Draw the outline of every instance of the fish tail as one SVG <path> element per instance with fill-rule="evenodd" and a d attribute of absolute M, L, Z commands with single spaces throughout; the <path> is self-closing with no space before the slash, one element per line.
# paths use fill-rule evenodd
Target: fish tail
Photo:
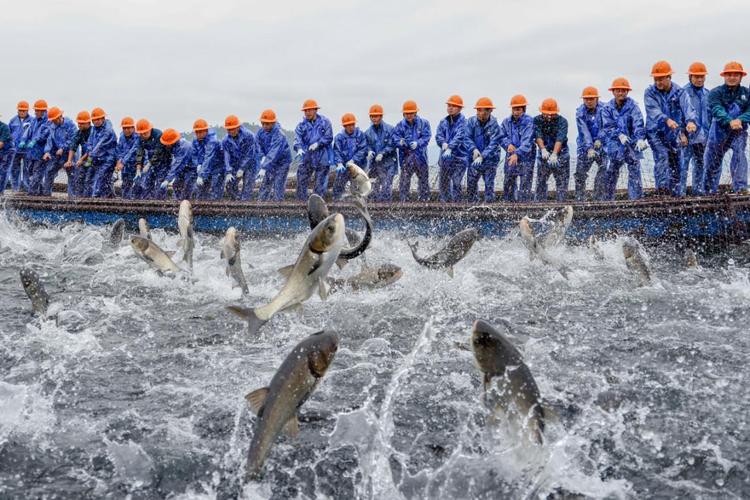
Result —
<path fill-rule="evenodd" d="M 240 306 L 231 305 L 226 307 L 226 309 L 245 320 L 248 324 L 248 331 L 250 335 L 255 335 L 259 333 L 260 329 L 267 321 L 259 318 L 253 309 Z"/>

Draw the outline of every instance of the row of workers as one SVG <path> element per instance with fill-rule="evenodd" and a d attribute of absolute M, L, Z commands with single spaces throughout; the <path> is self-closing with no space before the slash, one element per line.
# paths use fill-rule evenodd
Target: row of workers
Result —
<path fill-rule="evenodd" d="M 101 108 L 79 113 L 75 123 L 41 99 L 34 104 L 35 117 L 28 117 L 29 104 L 22 101 L 9 126 L 0 123 L 0 187 L 10 178 L 13 189 L 49 196 L 58 170 L 66 169 L 69 196 L 113 197 L 113 179 L 119 174 L 125 198 L 165 198 L 170 187 L 177 198 L 218 199 L 224 196 L 246 200 L 251 199 L 260 171 L 265 171 L 258 194 L 260 200 L 282 200 L 292 158 L 287 141 L 271 109 L 261 113 L 261 129 L 254 135 L 233 114 L 225 119 L 226 137 L 220 142 L 202 118 L 193 123 L 195 139 L 190 143 L 172 128 L 161 132 L 144 119 L 123 118 L 119 140 Z M 595 87 L 585 88 L 576 116 L 578 130 L 575 197 L 583 200 L 588 174 L 595 162 L 598 167 L 594 185 L 594 199 L 613 200 L 620 169 L 627 166 L 629 197 L 642 197 L 641 165 L 642 152 L 650 147 L 654 157 L 654 173 L 658 193 L 684 196 L 691 163 L 693 194 L 716 193 L 724 154 L 732 149 L 731 174 L 734 191 L 747 191 L 747 163 L 745 149 L 750 112 L 749 92 L 740 83 L 746 73 L 740 63 L 730 61 L 721 73 L 726 83 L 708 92 L 704 85 L 707 69 L 701 62 L 689 66 L 689 84 L 684 87 L 672 82 L 673 68 L 664 60 L 652 67 L 653 84 L 645 92 L 646 123 L 636 102 L 627 95 L 632 89 L 626 78 L 616 78 L 610 88 L 614 98 L 604 105 Z M 500 123 L 491 115 L 495 107 L 488 97 L 477 100 L 475 117 L 464 118 L 462 97 L 454 95 L 447 100 L 447 115 L 438 126 L 435 139 L 440 148 L 439 185 L 441 201 L 461 201 L 463 178 L 467 177 L 468 201 L 479 201 L 478 182 L 485 181 L 485 201 L 495 201 L 494 179 L 504 151 L 504 200 L 530 201 L 536 169 L 536 199 L 546 199 L 548 179 L 554 178 L 559 201 L 567 196 L 571 158 L 567 143 L 568 125 L 554 99 L 544 99 L 537 117 L 526 115 L 527 101 L 521 94 L 510 99 L 511 114 Z M 337 167 L 332 196 L 341 198 L 348 179 L 346 165 L 352 163 L 365 167 L 376 186 L 373 198 L 377 201 L 390 201 L 394 178 L 399 175 L 399 198 L 407 201 L 412 177 L 417 175 L 419 200 L 429 197 L 427 147 L 432 138 L 430 123 L 420 116 L 414 100 L 403 103 L 403 120 L 393 127 L 383 122 L 383 108 L 374 104 L 370 109 L 371 126 L 363 133 L 350 112 L 341 117 L 343 130 L 334 138 L 330 121 L 318 112 L 317 102 L 307 99 L 302 108 L 305 117 L 296 128 L 293 149 L 298 160 L 297 197 L 306 200 L 311 180 L 317 194 L 326 195 L 331 165 Z"/>

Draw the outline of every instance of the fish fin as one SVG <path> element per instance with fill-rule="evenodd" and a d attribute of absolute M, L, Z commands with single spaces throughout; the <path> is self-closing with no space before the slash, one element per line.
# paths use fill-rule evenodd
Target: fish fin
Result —
<path fill-rule="evenodd" d="M 299 422 L 296 415 L 294 415 L 286 423 L 283 429 L 284 434 L 292 438 L 296 438 L 299 434 Z"/>
<path fill-rule="evenodd" d="M 454 278 L 454 271 L 452 266 L 447 268 L 446 267 L 446 271 L 450 278 Z"/>
<path fill-rule="evenodd" d="M 320 277 L 318 285 L 320 298 L 323 300 L 327 300 L 329 293 L 329 288 L 327 284 L 322 277 Z"/>
<path fill-rule="evenodd" d="M 259 389 L 258 389 L 251 392 L 246 395 L 245 398 L 248 402 L 252 410 L 255 415 L 259 415 L 262 409 L 270 388 L 264 387 Z"/>
<path fill-rule="evenodd" d="M 174 257 L 174 256 L 176 253 L 176 251 L 165 251 L 164 253 L 170 258 Z"/>
<path fill-rule="evenodd" d="M 282 275 L 283 277 L 288 279 L 291 275 L 294 269 L 294 264 L 291 264 L 278 269 L 278 273 Z"/>
<path fill-rule="evenodd" d="M 248 322 L 248 330 L 249 334 L 254 335 L 258 333 L 260 329 L 267 321 L 262 319 L 257 316 L 254 309 L 233 305 L 226 306 L 226 309 Z"/>
<path fill-rule="evenodd" d="M 336 265 L 340 268 L 338 269 L 342 269 L 345 267 L 348 262 L 346 259 L 342 258 L 338 258 L 336 261 Z"/>
<path fill-rule="evenodd" d="M 228 259 L 227 260 L 229 266 L 233 266 L 236 261 L 236 255 L 234 258 Z"/>
<path fill-rule="evenodd" d="M 547 422 L 556 423 L 560 423 L 560 416 L 557 410 L 548 402 L 545 401 L 539 404 L 542 411 L 544 420 Z"/>
<path fill-rule="evenodd" d="M 567 280 L 569 279 L 568 276 L 569 271 L 570 273 L 570 269 L 566 266 L 563 265 L 559 267 L 558 270 L 563 277 Z"/>
<path fill-rule="evenodd" d="M 471 352 L 472 350 L 468 345 L 462 342 L 459 342 L 457 341 L 453 343 L 455 348 L 460 350 L 467 351 Z"/>

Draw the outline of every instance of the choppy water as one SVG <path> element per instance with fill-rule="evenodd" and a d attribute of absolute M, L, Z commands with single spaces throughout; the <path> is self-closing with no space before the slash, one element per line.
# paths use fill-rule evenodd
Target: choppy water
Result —
<path fill-rule="evenodd" d="M 359 294 L 333 294 L 326 303 L 314 296 L 301 314 L 282 314 L 265 327 L 263 338 L 247 338 L 243 324 L 222 310 L 241 296 L 223 272 L 217 236 L 198 235 L 194 282 L 157 276 L 124 245 L 112 254 L 101 250 L 109 229 L 71 224 L 62 228 L 29 227 L 0 213 L 0 497 L 67 498 L 237 498 L 539 498 L 750 497 L 750 391 L 748 384 L 750 285 L 747 256 L 741 248 L 705 261 L 702 270 L 685 271 L 674 251 L 652 255 L 657 280 L 641 288 L 625 268 L 618 240 L 602 243 L 605 260 L 598 260 L 584 247 L 561 248 L 555 254 L 574 269 L 569 282 L 529 257 L 518 240 L 481 240 L 457 267 L 455 278 L 417 267 L 399 235 L 378 233 L 367 256 L 371 263 L 390 261 L 404 268 L 404 277 L 390 288 Z M 303 407 L 300 438 L 281 438 L 267 462 L 264 481 L 242 486 L 241 477 L 254 421 L 242 396 L 267 384 L 289 350 L 305 336 L 323 328 L 336 331 L 342 338 L 338 354 L 318 390 Z M 481 401 L 481 379 L 470 352 L 456 347 L 467 344 L 472 321 L 479 316 L 497 324 L 507 319 L 543 394 L 560 418 L 548 425 L 547 443 L 541 447 L 526 444 L 505 427 L 489 428 Z M 274 270 L 292 261 L 304 238 L 255 240 L 244 234 L 242 255 L 251 289 L 250 305 L 267 301 L 283 282 Z M 33 318 L 17 274 L 24 264 L 38 270 L 65 320 L 60 323 Z M 154 239 L 166 249 L 177 247 L 178 234 L 155 230 Z M 422 252 L 438 247 L 443 240 L 421 240 Z"/>

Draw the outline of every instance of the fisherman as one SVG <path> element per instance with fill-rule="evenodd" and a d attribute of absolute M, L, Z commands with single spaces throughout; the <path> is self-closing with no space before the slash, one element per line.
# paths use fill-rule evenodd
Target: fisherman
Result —
<path fill-rule="evenodd" d="M 705 148 L 712 119 L 712 116 L 708 108 L 708 96 L 709 92 L 704 86 L 707 73 L 707 67 L 701 62 L 695 62 L 690 65 L 688 73 L 689 83 L 684 89 L 695 111 L 697 130 L 694 134 L 688 136 L 688 145 L 683 152 L 679 191 L 679 196 L 685 196 L 687 188 L 687 179 L 691 161 L 693 165 L 692 174 L 692 195 L 697 196 L 705 194 L 705 173 L 704 162 Z"/>
<path fill-rule="evenodd" d="M 441 202 L 460 202 L 462 197 L 461 188 L 468 164 L 466 120 L 462 112 L 463 106 L 463 99 L 457 95 L 451 95 L 446 102 L 447 110 L 447 116 L 441 120 L 437 128 L 435 139 L 441 150 L 439 162 L 439 196 Z"/>
<path fill-rule="evenodd" d="M 304 118 L 297 126 L 295 130 L 295 140 L 293 148 L 300 162 L 297 171 L 297 198 L 302 201 L 306 201 L 308 197 L 309 179 L 314 178 L 314 193 L 324 198 L 327 191 L 330 166 L 333 161 L 333 151 L 332 147 L 333 139 L 332 125 L 329 119 L 322 115 L 318 114 L 319 107 L 316 101 L 312 99 L 305 100 L 301 110 L 304 114 Z"/>
<path fill-rule="evenodd" d="M 45 170 L 45 163 L 42 159 L 44 152 L 44 148 L 50 132 L 47 116 L 48 105 L 46 101 L 39 99 L 34 104 L 35 117 L 32 120 L 17 148 L 18 150 L 25 149 L 25 159 L 29 162 L 28 173 L 29 178 L 28 193 L 32 195 L 42 195 L 42 186 Z"/>
<path fill-rule="evenodd" d="M 15 153 L 11 161 L 9 176 L 11 187 L 14 191 L 28 191 L 28 166 L 25 151 L 19 145 L 26 130 L 31 125 L 31 118 L 29 115 L 29 103 L 25 101 L 20 101 L 17 105 L 17 114 L 10 120 L 9 125 L 13 141 L 12 144 L 15 149 Z M 3 191 L 6 186 L 3 183 Z"/>
<path fill-rule="evenodd" d="M 605 200 L 606 186 L 607 158 L 604 146 L 604 132 L 602 124 L 602 114 L 604 106 L 600 103 L 598 90 L 594 87 L 586 87 L 582 93 L 583 104 L 576 110 L 576 120 L 578 132 L 577 141 L 577 156 L 575 176 L 575 195 L 577 201 L 584 201 L 588 174 L 593 164 L 597 163 L 597 171 L 594 181 L 593 199 L 598 200 Z"/>
<path fill-rule="evenodd" d="M 137 136 L 135 132 L 135 120 L 131 117 L 126 117 L 121 120 L 121 127 L 122 131 L 119 137 L 116 150 L 116 161 L 115 170 L 120 174 L 121 182 L 121 196 L 125 199 L 134 199 L 134 190 L 136 170 L 135 161 L 135 153 L 137 145 Z"/>
<path fill-rule="evenodd" d="M 291 162 L 291 155 L 288 141 L 277 121 L 276 113 L 270 109 L 262 111 L 260 118 L 261 127 L 256 136 L 259 159 L 259 169 L 265 171 L 264 179 L 259 191 L 259 200 L 264 201 L 280 201 L 284 199 L 286 183 Z"/>
<path fill-rule="evenodd" d="M 91 126 L 90 113 L 86 110 L 78 112 L 76 120 L 78 129 L 73 141 L 69 146 L 67 160 L 64 165 L 69 174 L 69 183 L 71 178 L 73 183 L 73 196 L 78 197 L 83 196 L 85 190 L 84 186 L 85 174 L 81 159 L 80 158 L 88 152 L 87 145 L 91 130 Z M 80 149 L 80 156 L 78 153 Z"/>
<path fill-rule="evenodd" d="M 500 145 L 505 151 L 503 200 L 508 201 L 532 201 L 532 187 L 536 150 L 534 120 L 531 116 L 526 114 L 527 100 L 523 95 L 515 95 L 510 100 L 511 115 L 502 121 L 500 128 Z"/>
<path fill-rule="evenodd" d="M 202 122 L 196 131 L 195 129 L 196 122 L 194 126 L 195 137 L 192 142 L 191 155 L 191 161 L 195 168 L 197 176 L 191 198 L 217 200 L 222 199 L 224 192 L 224 155 L 221 143 L 218 139 L 214 130 L 204 127 Z"/>
<path fill-rule="evenodd" d="M 88 169 L 85 179 L 85 187 L 87 196 L 109 198 L 114 197 L 113 188 L 113 181 L 112 177 L 116 160 L 117 138 L 110 121 L 106 118 L 106 114 L 102 108 L 94 108 L 91 113 L 93 128 L 88 141 L 88 151 L 85 156 Z"/>
<path fill-rule="evenodd" d="M 609 89 L 613 94 L 614 98 L 605 105 L 602 116 L 602 121 L 606 143 L 606 151 L 609 158 L 609 167 L 607 171 L 607 185 L 606 200 L 614 200 L 620 169 L 625 163 L 628 169 L 628 195 L 631 200 L 641 198 L 643 194 L 640 162 L 642 158 L 642 151 L 648 148 L 642 114 L 636 102 L 627 95 L 632 89 L 627 79 L 623 78 L 616 78 Z"/>
<path fill-rule="evenodd" d="M 0 196 L 2 196 L 8 183 L 8 176 L 11 171 L 11 166 L 15 151 L 15 146 L 10 126 L 1 121 L 0 122 Z"/>
<path fill-rule="evenodd" d="M 342 196 L 349 177 L 347 167 L 352 164 L 358 166 L 364 166 L 366 159 L 368 149 L 367 142 L 365 135 L 356 125 L 356 118 L 354 114 L 350 113 L 345 113 L 342 117 L 341 121 L 343 129 L 340 133 L 336 135 L 334 142 L 334 158 L 336 165 L 336 175 L 333 188 L 333 200 L 340 200 Z"/>
<path fill-rule="evenodd" d="M 747 140 L 747 128 L 750 121 L 750 91 L 741 85 L 742 77 L 748 75 L 740 62 L 733 61 L 726 64 L 720 75 L 724 78 L 725 83 L 711 90 L 708 96 L 708 107 L 712 117 L 712 121 L 708 136 L 705 158 L 706 180 L 706 194 L 717 194 L 721 175 L 723 157 L 730 148 L 733 152 L 730 166 L 732 180 L 732 190 L 737 193 L 747 193 L 747 179 L 748 165 L 745 152 Z"/>
<path fill-rule="evenodd" d="M 559 114 L 559 109 L 556 99 L 548 98 L 541 103 L 540 110 L 541 114 L 534 118 L 536 144 L 539 148 L 536 191 L 536 200 L 543 202 L 547 200 L 547 184 L 551 174 L 555 179 L 557 201 L 561 202 L 566 199 L 569 179 L 570 159 L 567 141 L 568 123 L 566 119 Z"/>
<path fill-rule="evenodd" d="M 412 176 L 416 174 L 419 187 L 419 201 L 429 201 L 429 186 L 427 148 L 431 138 L 431 128 L 428 121 L 418 116 L 418 108 L 415 101 L 409 100 L 402 105 L 403 120 L 396 125 L 393 132 L 393 139 L 399 150 L 399 156 L 401 160 L 401 172 L 399 182 L 399 198 L 401 202 L 408 202 Z"/>
<path fill-rule="evenodd" d="M 491 99 L 487 97 L 480 97 L 475 104 L 476 116 L 469 118 L 466 125 L 467 145 L 472 157 L 467 176 L 467 193 L 469 202 L 479 203 L 478 186 L 480 177 L 484 182 L 484 202 L 491 203 L 495 201 L 495 179 L 500 157 L 500 141 L 501 137 L 500 128 L 492 112 L 495 108 Z"/>
<path fill-rule="evenodd" d="M 658 61 L 653 65 L 651 75 L 655 83 L 646 89 L 644 96 L 644 104 L 646 112 L 646 128 L 647 138 L 654 157 L 654 174 L 657 194 L 679 196 L 682 161 L 682 149 L 688 146 L 688 136 L 697 132 L 696 115 L 688 96 L 680 86 L 672 82 L 672 67 L 667 61 Z"/>
<path fill-rule="evenodd" d="M 169 166 L 166 174 L 159 187 L 159 197 L 167 197 L 167 188 L 173 188 L 173 199 L 182 200 L 189 199 L 193 190 L 197 175 L 195 167 L 191 163 L 192 152 L 191 143 L 181 137 L 179 132 L 171 128 L 167 128 L 160 137 L 160 142 L 164 147 L 165 159 L 168 158 Z M 199 119 L 194 122 L 194 129 L 206 131 L 208 126 L 205 120 Z"/>
<path fill-rule="evenodd" d="M 136 169 L 135 180 L 136 184 L 133 189 L 133 194 L 136 199 L 149 199 L 155 196 L 155 187 L 154 183 L 156 167 L 155 163 L 158 163 L 160 157 L 163 153 L 163 146 L 160 141 L 162 133 L 161 130 L 153 128 L 148 119 L 139 119 L 136 123 L 136 133 L 139 136 L 135 152 L 135 161 Z"/>
<path fill-rule="evenodd" d="M 371 125 L 365 133 L 369 150 L 367 154 L 368 168 L 368 174 L 370 178 L 377 179 L 372 195 L 373 201 L 386 202 L 392 201 L 392 189 L 394 177 L 398 172 L 398 158 L 395 143 L 393 137 L 393 127 L 383 121 L 383 106 L 374 103 L 369 110 Z"/>
<path fill-rule="evenodd" d="M 76 136 L 77 130 L 76 126 L 71 119 L 63 116 L 63 111 L 56 107 L 52 107 L 48 113 L 48 118 L 50 125 L 50 133 L 44 148 L 44 154 L 42 158 L 46 163 L 46 167 L 43 182 L 41 195 L 51 196 L 52 192 L 53 184 L 58 172 L 64 165 L 67 159 L 67 153 Z M 66 169 L 67 183 L 67 192 L 69 197 L 74 197 L 74 190 L 73 175 Z"/>
<path fill-rule="evenodd" d="M 222 142 L 222 147 L 224 155 L 224 186 L 225 192 L 232 199 L 250 200 L 257 175 L 256 142 L 255 137 L 249 130 L 242 126 L 238 117 L 234 115 L 228 115 L 225 120 L 225 127 L 227 135 Z M 238 188 L 241 180 L 243 184 L 242 191 Z"/>

